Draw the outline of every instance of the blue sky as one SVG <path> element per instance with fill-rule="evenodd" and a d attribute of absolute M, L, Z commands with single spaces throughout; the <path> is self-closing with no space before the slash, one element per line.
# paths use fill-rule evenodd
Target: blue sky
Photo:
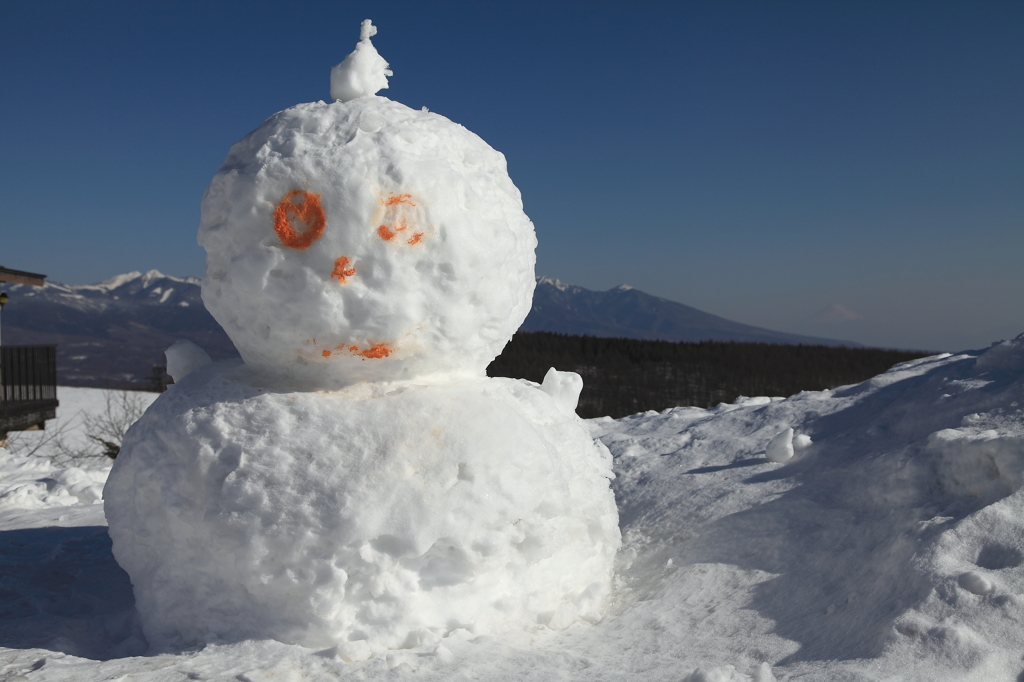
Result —
<path fill-rule="evenodd" d="M 202 193 L 233 143 L 275 112 L 299 102 L 328 99 L 330 68 L 354 48 L 362 18 L 372 18 L 380 30 L 373 42 L 395 72 L 386 96 L 416 108 L 425 106 L 463 124 L 503 153 L 539 235 L 538 272 L 599 291 L 622 283 L 748 324 L 892 347 L 952 350 L 984 346 L 1024 329 L 1024 2 L 598 2 L 572 3 L 492 2 L 2 2 L 0 6 L 0 206 L 0 263 L 67 283 L 91 283 L 128 270 L 156 269 L 179 276 L 201 274 L 204 254 L 194 242 Z M 836 304 L 857 314 L 857 320 L 815 321 L 815 314 Z"/>

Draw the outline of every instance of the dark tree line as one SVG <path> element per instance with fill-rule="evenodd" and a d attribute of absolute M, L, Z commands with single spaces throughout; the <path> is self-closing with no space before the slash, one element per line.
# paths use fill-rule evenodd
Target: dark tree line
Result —
<path fill-rule="evenodd" d="M 731 402 L 738 396 L 789 396 L 804 390 L 822 390 L 863 381 L 889 369 L 894 364 L 930 355 L 926 353 L 868 348 L 707 341 L 692 343 L 567 335 L 548 332 L 519 332 L 487 369 L 490 376 L 525 378 L 539 383 L 549 368 L 578 372 L 585 381 L 577 413 L 585 418 L 608 415 L 617 418 L 645 410 L 660 410 L 677 406 L 711 407 L 721 402 Z"/>

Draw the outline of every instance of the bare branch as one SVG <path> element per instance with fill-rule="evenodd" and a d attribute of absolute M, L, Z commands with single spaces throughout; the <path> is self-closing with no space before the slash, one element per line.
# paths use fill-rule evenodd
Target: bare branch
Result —
<path fill-rule="evenodd" d="M 117 456 L 126 430 L 145 412 L 148 402 L 145 396 L 139 392 L 116 390 L 105 390 L 103 408 L 97 412 L 80 411 L 67 421 L 58 420 L 56 426 L 41 432 L 11 432 L 8 436 L 7 450 L 12 454 L 27 457 L 48 457 L 57 468 L 88 465 L 104 465 Z M 73 437 L 74 432 L 80 429 L 84 430 L 84 437 Z"/>

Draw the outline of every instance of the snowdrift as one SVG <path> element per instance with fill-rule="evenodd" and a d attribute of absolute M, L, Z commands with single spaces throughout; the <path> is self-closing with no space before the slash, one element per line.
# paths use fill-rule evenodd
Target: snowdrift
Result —
<path fill-rule="evenodd" d="M 1024 336 L 980 350 L 908 362 L 861 384 L 782 398 L 742 398 L 710 410 L 686 408 L 587 422 L 614 455 L 615 490 L 624 545 L 617 558 L 616 585 L 600 624 L 492 638 L 461 631 L 439 641 L 396 650 L 356 663 L 345 663 L 335 647 L 319 651 L 260 639 L 153 656 L 128 656 L 145 650 L 132 615 L 129 584 L 112 564 L 99 506 L 85 498 L 70 506 L 24 505 L 24 494 L 10 495 L 16 487 L 58 477 L 7 457 L 0 497 L 0 545 L 4 567 L 0 639 L 3 674 L 50 680 L 102 680 L 129 674 L 205 679 L 329 679 L 344 678 L 444 680 L 460 677 L 487 679 L 745 680 L 798 679 L 885 680 L 1015 680 L 1024 670 L 1024 492 L 1024 340 Z M 790 428 L 792 457 L 779 465 L 764 457 L 768 443 Z M 111 579 L 95 580 L 98 565 Z"/>

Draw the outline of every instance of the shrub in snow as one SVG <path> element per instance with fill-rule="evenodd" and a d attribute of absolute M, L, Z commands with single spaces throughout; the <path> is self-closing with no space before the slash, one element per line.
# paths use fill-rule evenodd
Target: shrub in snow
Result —
<path fill-rule="evenodd" d="M 86 414 L 82 417 L 83 424 L 87 439 L 93 442 L 95 448 L 100 448 L 102 454 L 114 460 L 118 455 L 125 435 L 130 426 L 143 415 L 149 401 L 147 396 L 134 391 L 115 391 L 111 390 L 104 393 L 104 408 L 97 412 Z M 71 451 L 65 448 L 60 448 L 71 462 L 81 462 L 86 460 L 92 451 Z"/>

